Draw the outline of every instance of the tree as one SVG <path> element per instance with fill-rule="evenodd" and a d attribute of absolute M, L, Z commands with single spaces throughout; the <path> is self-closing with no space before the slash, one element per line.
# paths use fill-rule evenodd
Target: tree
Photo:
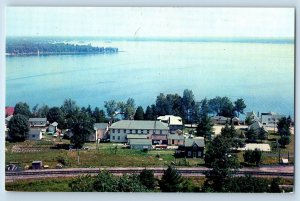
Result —
<path fill-rule="evenodd" d="M 143 185 L 142 184 L 139 179 L 140 178 L 139 175 L 133 174 L 126 174 L 124 175 L 118 179 L 118 192 L 146 192 L 148 191 L 146 187 Z"/>
<path fill-rule="evenodd" d="M 136 111 L 134 115 L 134 120 L 144 120 L 144 111 L 142 107 L 143 106 L 138 106 Z"/>
<path fill-rule="evenodd" d="M 210 189 L 213 191 L 222 192 L 226 192 L 225 186 L 226 182 L 232 177 L 232 173 L 239 167 L 239 164 L 236 155 L 231 153 L 232 144 L 232 140 L 224 135 L 218 135 L 212 142 L 208 143 L 207 150 L 205 156 L 205 163 L 212 168 L 211 170 L 206 173 L 206 180 L 204 188 L 206 189 Z"/>
<path fill-rule="evenodd" d="M 146 111 L 144 115 L 144 119 L 147 120 L 154 120 L 154 117 L 152 108 L 149 106 L 147 106 Z"/>
<path fill-rule="evenodd" d="M 243 113 L 244 115 L 244 110 L 246 107 L 246 105 L 243 99 L 237 99 L 234 103 L 234 109 L 238 114 L 238 118 L 241 112 L 242 115 Z"/>
<path fill-rule="evenodd" d="M 250 175 L 245 175 L 247 176 L 235 177 L 231 178 L 226 182 L 225 186 L 226 192 L 235 192 L 252 193 L 256 193 L 269 192 L 269 182 L 267 179 L 263 178 L 254 177 Z"/>
<path fill-rule="evenodd" d="M 273 178 L 271 182 L 270 188 L 270 192 L 275 193 L 280 193 L 282 192 L 279 185 L 280 185 L 281 181 L 281 180 L 278 176 L 277 178 Z"/>
<path fill-rule="evenodd" d="M 222 99 L 220 96 L 218 96 L 214 98 L 209 100 L 208 103 L 211 113 L 212 112 L 217 115 L 219 115 L 221 111 Z"/>
<path fill-rule="evenodd" d="M 195 134 L 198 136 L 202 136 L 206 138 L 207 139 L 211 139 L 211 135 L 213 134 L 213 124 L 210 117 L 206 114 L 206 115 L 201 116 L 200 121 L 198 124 L 197 128 L 196 129 L 197 133 Z"/>
<path fill-rule="evenodd" d="M 116 101 L 114 100 L 109 100 L 111 101 L 106 101 L 104 102 L 104 106 L 106 109 L 107 114 L 110 118 L 110 120 L 113 120 L 115 114 L 118 109 L 118 105 Z"/>
<path fill-rule="evenodd" d="M 80 175 L 80 176 L 74 179 L 69 183 L 69 188 L 70 186 L 71 191 L 76 192 L 90 192 L 94 191 L 93 183 L 94 178 L 90 175 Z"/>
<path fill-rule="evenodd" d="M 281 136 L 281 137 L 278 141 L 278 143 L 282 146 L 280 147 L 285 148 L 287 144 L 288 145 L 290 142 L 290 137 L 288 136 Z"/>
<path fill-rule="evenodd" d="M 155 179 L 153 170 L 149 170 L 146 169 L 142 170 L 142 171 L 139 176 L 139 179 L 142 185 L 143 185 L 149 189 L 152 190 L 155 188 L 156 184 L 156 179 Z"/>
<path fill-rule="evenodd" d="M 14 115 L 19 114 L 23 115 L 24 116 L 28 119 L 30 119 L 28 118 L 32 115 L 31 114 L 28 104 L 24 102 L 20 102 L 16 104 L 15 107 L 14 111 Z"/>
<path fill-rule="evenodd" d="M 219 115 L 232 118 L 235 116 L 234 113 L 234 107 L 231 101 L 228 97 L 222 97 L 221 102 L 221 108 L 220 113 Z"/>
<path fill-rule="evenodd" d="M 46 104 L 42 105 L 42 107 L 41 107 L 37 110 L 36 117 L 38 117 L 42 118 L 46 117 L 49 111 L 49 109 L 48 105 L 44 105 Z"/>
<path fill-rule="evenodd" d="M 90 117 L 87 113 L 82 112 L 78 112 L 80 113 L 74 118 L 74 122 L 72 126 L 72 129 L 73 135 L 71 138 L 71 143 L 77 148 L 82 148 L 84 144 L 88 139 L 89 135 L 94 132 L 93 131 L 94 119 Z"/>
<path fill-rule="evenodd" d="M 203 116 L 207 115 L 212 112 L 210 107 L 209 104 L 209 100 L 208 102 L 207 98 L 204 98 L 200 103 L 200 115 Z"/>
<path fill-rule="evenodd" d="M 61 105 L 61 110 L 63 114 L 64 118 L 64 124 L 66 124 L 62 126 L 65 128 L 72 128 L 72 127 L 77 120 L 78 119 L 76 119 L 79 113 L 80 113 L 80 109 L 79 108 L 76 104 L 76 102 L 70 99 L 65 99 L 65 100 L 62 106 Z"/>
<path fill-rule="evenodd" d="M 245 120 L 245 123 L 248 125 L 252 125 L 250 124 L 254 123 L 254 120 L 249 116 L 247 116 Z"/>
<path fill-rule="evenodd" d="M 162 177 L 160 181 L 159 180 L 159 185 L 162 192 L 177 192 L 181 190 L 181 185 L 183 181 L 183 180 L 180 173 L 178 173 L 176 169 L 173 167 L 169 165 L 166 171 L 165 169 Z"/>
<path fill-rule="evenodd" d="M 192 91 L 192 90 L 185 89 L 183 93 L 182 101 L 183 113 L 183 117 L 184 121 L 189 123 L 193 122 L 192 115 L 193 105 L 195 104 L 195 100 L 194 95 Z"/>
<path fill-rule="evenodd" d="M 105 122 L 106 118 L 105 117 L 105 112 L 103 110 L 99 110 L 98 106 L 97 108 L 96 106 L 95 109 L 92 114 L 92 116 L 95 120 L 95 122 L 100 123 L 101 123 Z"/>
<path fill-rule="evenodd" d="M 256 164 L 254 165 L 259 166 L 261 162 L 262 158 L 262 151 L 261 151 L 257 149 L 253 150 L 255 151 L 250 150 L 246 150 L 243 156 L 244 158 L 244 162 L 251 164 Z"/>
<path fill-rule="evenodd" d="M 170 110 L 169 111 L 171 110 L 171 106 L 169 105 L 167 105 L 166 98 L 164 94 L 162 93 L 160 93 L 158 97 L 157 95 L 156 102 L 156 108 L 158 113 L 156 113 L 160 116 L 169 114 L 168 113 L 166 110 Z"/>
<path fill-rule="evenodd" d="M 93 189 L 98 192 L 118 192 L 118 180 L 115 176 L 110 173 L 106 171 L 100 171 L 96 177 L 95 178 L 93 184 Z"/>
<path fill-rule="evenodd" d="M 49 122 L 50 123 L 57 122 L 60 128 L 62 123 L 63 124 L 64 119 L 63 114 L 60 109 L 59 107 L 53 107 L 49 109 L 49 111 L 47 115 L 47 119 Z"/>
<path fill-rule="evenodd" d="M 231 125 L 230 128 L 228 124 L 225 124 L 225 128 L 224 126 L 221 130 L 221 135 L 225 137 L 226 138 L 228 138 L 228 140 L 232 140 L 237 137 L 237 135 L 234 125 Z"/>
<path fill-rule="evenodd" d="M 290 129 L 291 121 L 291 117 L 289 116 L 288 118 L 284 117 L 283 117 L 278 121 L 277 125 L 277 129 L 280 136 L 290 136 L 291 134 Z"/>
<path fill-rule="evenodd" d="M 128 98 L 127 103 L 126 101 L 124 115 L 125 119 L 133 119 L 136 108 L 135 107 L 135 102 L 133 98 Z"/>
<path fill-rule="evenodd" d="M 21 114 L 15 114 L 10 120 L 8 124 L 9 134 L 11 141 L 13 141 L 18 142 L 23 141 L 26 139 L 26 135 L 29 130 L 29 125 L 27 117 Z"/>
<path fill-rule="evenodd" d="M 248 140 L 248 141 L 255 142 L 257 140 L 258 136 L 256 132 L 251 128 L 252 129 L 250 129 L 246 131 L 245 135 Z"/>
<path fill-rule="evenodd" d="M 32 111 L 32 117 L 38 117 L 38 105 L 40 104 L 35 104 L 37 105 L 33 106 Z"/>
<path fill-rule="evenodd" d="M 263 128 L 262 126 L 259 130 L 258 136 L 258 140 L 259 138 L 261 141 L 262 143 L 262 141 L 267 139 L 268 133 L 268 132 L 263 129 Z"/>

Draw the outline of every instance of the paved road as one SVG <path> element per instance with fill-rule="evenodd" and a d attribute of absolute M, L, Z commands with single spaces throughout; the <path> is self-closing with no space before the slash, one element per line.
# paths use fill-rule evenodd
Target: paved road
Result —
<path fill-rule="evenodd" d="M 37 178 L 64 177 L 72 177 L 84 174 L 90 174 L 94 175 L 99 172 L 99 168 L 69 168 L 67 169 L 55 169 L 33 170 L 29 170 L 18 172 L 6 172 L 6 182 L 22 179 Z M 253 176 L 270 177 L 282 177 L 293 178 L 294 174 L 294 166 L 264 166 L 266 167 L 254 168 L 243 168 L 237 171 L 235 175 L 239 175 L 252 174 Z M 186 167 L 178 167 L 177 170 L 184 176 L 192 176 L 201 177 L 205 176 L 205 172 L 209 170 L 208 168 L 204 167 L 192 167 L 194 168 Z M 100 170 L 106 170 L 111 173 L 117 175 L 128 173 L 128 174 L 137 173 L 141 172 L 144 168 L 134 167 L 121 167 L 115 168 L 110 167 L 106 168 L 100 168 Z M 167 168 L 159 167 L 147 167 L 148 170 L 153 170 L 155 175 L 159 176 L 163 174 L 163 171 Z"/>

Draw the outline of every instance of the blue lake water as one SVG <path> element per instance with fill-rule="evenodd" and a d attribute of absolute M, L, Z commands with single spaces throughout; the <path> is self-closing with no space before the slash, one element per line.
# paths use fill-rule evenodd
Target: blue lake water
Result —
<path fill-rule="evenodd" d="M 116 54 L 30 56 L 6 56 L 6 105 L 14 105 L 20 101 L 26 101 L 30 106 L 46 104 L 50 106 L 60 106 L 67 97 L 76 101 L 78 105 L 83 106 L 89 105 L 103 107 L 104 101 L 112 99 L 125 101 L 130 97 L 135 99 L 136 105 L 146 106 L 155 103 L 156 96 L 160 93 L 177 93 L 181 95 L 184 89 L 192 89 L 198 101 L 205 97 L 210 98 L 217 96 L 227 96 L 234 100 L 242 97 L 246 102 L 248 111 L 253 111 L 265 112 L 272 111 L 287 115 L 294 115 L 294 43 L 263 43 L 249 42 L 245 43 L 233 42 L 207 42 L 191 41 L 187 42 L 165 41 L 116 41 L 106 42 L 94 40 L 85 42 L 93 45 L 118 47 L 120 52 Z"/>

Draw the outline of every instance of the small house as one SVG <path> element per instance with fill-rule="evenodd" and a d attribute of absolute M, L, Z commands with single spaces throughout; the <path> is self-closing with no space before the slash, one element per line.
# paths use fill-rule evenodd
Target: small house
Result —
<path fill-rule="evenodd" d="M 204 154 L 205 142 L 203 137 L 198 137 L 191 139 L 189 138 L 185 139 L 184 144 L 179 146 L 175 153 L 175 156 L 178 157 L 197 158 L 203 158 Z"/>
<path fill-rule="evenodd" d="M 175 134 L 169 134 L 168 137 L 168 145 L 176 145 L 174 146 L 183 145 L 184 143 L 185 137 L 183 135 Z"/>
<path fill-rule="evenodd" d="M 262 128 L 267 134 L 268 132 L 268 131 L 264 125 L 263 127 L 263 124 L 259 122 L 255 122 L 251 124 L 248 128 L 248 130 L 252 129 L 256 134 L 259 134 L 261 129 Z"/>
<path fill-rule="evenodd" d="M 277 124 L 282 117 L 284 117 L 284 115 L 280 115 L 274 112 L 269 112 L 267 113 L 261 113 L 261 121 L 260 121 L 264 126 L 273 128 L 277 126 Z"/>
<path fill-rule="evenodd" d="M 131 139 L 129 143 L 131 149 L 139 149 L 148 150 L 152 149 L 152 141 L 149 139 Z"/>
<path fill-rule="evenodd" d="M 36 170 L 41 169 L 42 169 L 43 165 L 42 166 L 42 161 L 33 161 L 32 164 L 32 169 Z"/>
<path fill-rule="evenodd" d="M 231 119 L 223 116 L 213 116 L 215 117 L 211 117 L 212 122 L 215 124 L 219 124 L 224 125 L 225 124 L 229 124 Z"/>
<path fill-rule="evenodd" d="M 232 117 L 232 124 L 235 125 L 240 125 L 240 121 L 238 117 L 234 117 L 233 119 Z"/>
<path fill-rule="evenodd" d="M 28 133 L 27 134 L 26 139 L 29 140 L 41 140 L 42 138 L 42 132 L 40 128 L 30 128 Z"/>
<path fill-rule="evenodd" d="M 29 118 L 29 121 L 30 127 L 36 127 L 40 128 L 45 129 L 47 124 L 47 118 Z"/>
<path fill-rule="evenodd" d="M 53 122 L 53 123 L 49 125 L 48 130 L 49 133 L 55 133 L 57 129 L 58 123 L 57 122 Z"/>

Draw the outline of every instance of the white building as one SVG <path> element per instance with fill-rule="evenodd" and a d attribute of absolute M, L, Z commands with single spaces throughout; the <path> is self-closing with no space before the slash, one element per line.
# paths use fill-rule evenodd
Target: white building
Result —
<path fill-rule="evenodd" d="M 177 130 L 183 130 L 183 125 L 182 118 L 178 116 L 168 115 L 164 115 L 166 116 L 160 116 L 156 119 L 159 120 L 164 123 L 165 123 L 169 126 L 170 132 L 170 133 L 174 134 Z"/>
<path fill-rule="evenodd" d="M 267 112 L 269 113 L 261 113 L 260 122 L 261 122 L 263 126 L 274 128 L 278 127 L 277 126 L 277 124 L 282 117 L 284 117 L 284 115 L 280 115 L 276 113 L 272 112 Z"/>
<path fill-rule="evenodd" d="M 110 136 L 110 140 L 111 142 L 115 142 L 126 143 L 127 141 L 127 135 L 130 134 L 147 135 L 153 137 L 151 136 L 156 136 L 165 137 L 165 140 L 167 140 L 167 135 L 169 132 L 169 128 L 165 123 L 158 121 L 154 121 L 134 120 L 122 120 L 112 124 L 109 129 Z"/>
<path fill-rule="evenodd" d="M 41 140 L 42 138 L 42 133 L 41 129 L 37 128 L 30 128 L 29 132 L 27 134 L 26 139 L 29 140 Z"/>

